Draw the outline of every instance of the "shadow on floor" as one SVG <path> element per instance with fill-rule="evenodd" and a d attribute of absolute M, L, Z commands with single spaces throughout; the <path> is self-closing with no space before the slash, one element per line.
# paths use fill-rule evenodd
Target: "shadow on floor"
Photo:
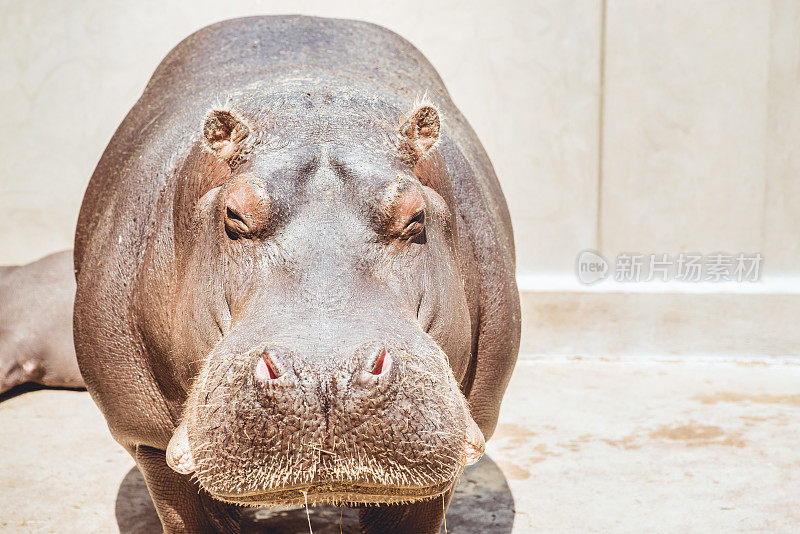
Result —
<path fill-rule="evenodd" d="M 115 505 L 115 515 L 119 528 L 120 534 L 133 534 L 156 533 L 161 532 L 162 528 L 142 475 L 135 465 L 127 473 L 120 484 Z"/>
<path fill-rule="evenodd" d="M 0 394 L 0 403 L 29 392 L 43 390 L 58 390 L 79 392 L 86 391 L 85 388 L 54 387 L 45 386 L 32 382 L 28 382 L 16 386 Z"/>
<path fill-rule="evenodd" d="M 514 520 L 514 500 L 505 477 L 500 469 L 487 454 L 479 463 L 466 469 L 456 488 L 446 519 L 448 532 L 459 534 L 507 534 L 511 532 Z M 116 517 L 121 534 L 133 534 L 159 532 L 161 527 L 143 478 L 135 466 L 126 475 L 120 485 L 116 501 Z M 248 534 L 260 532 L 268 532 L 278 534 L 301 534 L 309 532 L 305 507 L 246 509 L 242 517 L 242 532 Z M 344 507 L 319 506 L 308 509 L 314 534 L 358 533 L 358 510 Z"/>

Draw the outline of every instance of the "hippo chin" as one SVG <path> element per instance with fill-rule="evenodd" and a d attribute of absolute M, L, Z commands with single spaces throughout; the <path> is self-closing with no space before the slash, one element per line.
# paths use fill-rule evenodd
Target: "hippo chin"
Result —
<path fill-rule="evenodd" d="M 111 140 L 89 184 L 80 213 L 76 242 L 75 343 L 82 375 L 116 438 L 133 456 L 144 476 L 166 532 L 238 531 L 240 505 L 335 503 L 362 506 L 359 517 L 364 532 L 438 532 L 454 484 L 466 465 L 478 461 L 494 428 L 519 345 L 519 303 L 514 280 L 513 240 L 507 209 L 491 165 L 476 137 L 451 101 L 437 73 L 417 50 L 393 33 L 366 23 L 295 16 L 236 19 L 207 27 L 183 41 L 161 63 L 141 97 Z"/>

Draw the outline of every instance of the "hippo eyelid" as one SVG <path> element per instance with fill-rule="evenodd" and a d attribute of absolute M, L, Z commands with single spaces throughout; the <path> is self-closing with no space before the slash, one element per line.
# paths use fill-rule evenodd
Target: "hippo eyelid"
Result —
<path fill-rule="evenodd" d="M 246 236 L 250 231 L 246 221 L 245 216 L 240 213 L 236 210 L 229 206 L 226 209 L 226 221 L 225 219 L 226 231 L 231 239 L 235 239 Z"/>
<path fill-rule="evenodd" d="M 244 216 L 231 206 L 227 206 L 226 209 L 226 216 L 230 218 L 236 219 L 240 221 L 244 222 Z"/>
<path fill-rule="evenodd" d="M 426 221 L 426 214 L 425 209 L 421 209 L 413 216 L 408 221 L 400 237 L 407 239 L 413 238 L 424 230 Z"/>
<path fill-rule="evenodd" d="M 409 226 L 414 223 L 424 224 L 426 216 L 425 211 L 426 210 L 422 209 L 411 218 L 408 223 L 407 226 Z"/>

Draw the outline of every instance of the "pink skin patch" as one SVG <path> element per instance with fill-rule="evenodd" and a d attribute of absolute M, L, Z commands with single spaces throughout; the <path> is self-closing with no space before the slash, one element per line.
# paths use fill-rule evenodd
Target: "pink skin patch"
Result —
<path fill-rule="evenodd" d="M 472 418 L 468 416 L 468 423 L 465 442 L 465 465 L 472 465 L 480 460 L 485 450 L 485 440 L 481 431 Z"/>
<path fill-rule="evenodd" d="M 170 441 L 166 453 L 166 461 L 169 467 L 180 474 L 190 474 L 194 472 L 196 468 L 189 445 L 188 437 L 188 433 L 185 422 L 181 422 Z"/>

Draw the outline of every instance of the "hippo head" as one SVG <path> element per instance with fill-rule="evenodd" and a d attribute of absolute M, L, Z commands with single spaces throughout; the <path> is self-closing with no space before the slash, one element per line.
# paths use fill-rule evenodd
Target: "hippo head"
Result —
<path fill-rule="evenodd" d="M 483 450 L 483 439 L 459 388 L 470 362 L 472 331 L 458 248 L 456 216 L 450 178 L 439 150 L 440 115 L 431 104 L 410 105 L 410 112 L 350 95 L 314 95 L 304 92 L 271 100 L 242 98 L 235 106 L 210 110 L 198 132 L 198 141 L 182 165 L 174 198 L 175 278 L 171 333 L 177 381 L 184 385 L 188 397 L 179 426 L 168 445 L 167 463 L 178 472 L 193 473 L 202 488 L 218 499 L 239 504 L 344 503 L 405 502 L 437 496 L 450 489 L 466 464 L 477 461 Z"/>

